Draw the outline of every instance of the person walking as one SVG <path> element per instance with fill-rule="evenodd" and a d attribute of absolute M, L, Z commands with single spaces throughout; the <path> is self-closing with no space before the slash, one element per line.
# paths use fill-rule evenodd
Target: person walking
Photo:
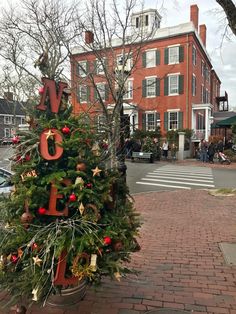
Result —
<path fill-rule="evenodd" d="M 168 148 L 168 143 L 166 140 L 163 142 L 162 149 L 163 153 L 163 157 L 167 160 L 169 147 Z"/>
<path fill-rule="evenodd" d="M 208 146 L 206 140 L 202 139 L 200 143 L 200 147 L 199 145 L 200 151 L 200 161 L 205 162 L 207 162 L 208 158 L 207 157 Z"/>
<path fill-rule="evenodd" d="M 208 157 L 209 163 L 214 163 L 213 159 L 216 151 L 215 146 L 216 145 L 212 142 L 211 141 L 208 147 Z"/>

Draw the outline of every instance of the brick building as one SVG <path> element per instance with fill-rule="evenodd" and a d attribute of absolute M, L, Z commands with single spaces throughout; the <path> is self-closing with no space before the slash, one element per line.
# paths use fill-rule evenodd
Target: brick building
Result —
<path fill-rule="evenodd" d="M 5 143 L 11 143 L 11 138 L 15 135 L 17 130 L 18 130 L 19 125 L 24 124 L 25 122 L 25 111 L 22 106 L 22 104 L 18 102 L 13 99 L 13 94 L 11 93 L 4 93 L 5 98 L 0 98 L 0 143 L 4 142 Z"/>
<path fill-rule="evenodd" d="M 126 82 L 127 88 L 123 103 L 124 113 L 131 132 L 136 129 L 154 130 L 159 125 L 163 136 L 166 131 L 187 128 L 195 130 L 192 141 L 197 143 L 202 138 L 208 139 L 211 132 L 211 124 L 213 120 L 213 113 L 219 111 L 220 88 L 221 82 L 214 70 L 206 48 L 206 42 L 207 32 L 206 25 L 198 25 L 198 5 L 190 5 L 190 21 L 176 26 L 161 28 L 161 17 L 156 10 L 152 9 L 132 14 L 131 20 L 134 31 L 140 27 L 140 21 L 145 24 L 147 31 L 154 26 L 154 31 L 151 37 L 147 39 L 142 46 L 140 55 Z M 96 95 L 86 82 L 87 74 L 94 70 L 95 54 L 87 50 L 75 49 L 72 58 L 72 82 L 77 82 L 76 88 L 78 92 L 71 95 L 75 113 L 85 111 L 92 99 L 96 99 Z M 106 93 L 105 82 L 102 90 L 107 106 L 111 105 L 111 100 Z M 97 83 L 102 85 L 104 81 L 102 69 L 98 74 Z M 124 47 L 114 44 L 114 49 L 118 57 Z M 93 39 L 93 33 L 88 31 L 86 41 L 91 43 Z M 76 68 L 79 64 L 83 66 L 83 70 Z M 84 81 L 78 80 L 78 76 L 84 78 Z M 99 109 L 96 114 L 99 115 Z M 131 59 L 127 60 L 132 63 Z"/>

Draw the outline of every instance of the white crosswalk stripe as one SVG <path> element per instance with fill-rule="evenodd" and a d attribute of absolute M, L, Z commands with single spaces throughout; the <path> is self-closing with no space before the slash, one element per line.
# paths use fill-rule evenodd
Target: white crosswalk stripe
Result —
<path fill-rule="evenodd" d="M 155 186 L 159 187 L 163 187 L 173 189 L 181 189 L 204 188 L 215 188 L 214 180 L 211 168 L 194 167 L 188 166 L 168 165 L 163 166 L 157 169 L 152 172 L 148 172 L 146 176 L 139 181 L 136 182 L 136 184 Z"/>

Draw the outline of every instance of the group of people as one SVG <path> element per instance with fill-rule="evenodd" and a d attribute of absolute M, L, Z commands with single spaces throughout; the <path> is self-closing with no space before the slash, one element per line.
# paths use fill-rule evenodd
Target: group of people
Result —
<path fill-rule="evenodd" d="M 224 147 L 223 141 L 221 140 L 220 139 L 218 143 L 208 142 L 206 140 L 202 139 L 199 144 L 198 148 L 199 156 L 200 161 L 205 162 L 214 163 L 214 157 L 215 153 L 219 153 L 219 152 L 223 153 Z"/>

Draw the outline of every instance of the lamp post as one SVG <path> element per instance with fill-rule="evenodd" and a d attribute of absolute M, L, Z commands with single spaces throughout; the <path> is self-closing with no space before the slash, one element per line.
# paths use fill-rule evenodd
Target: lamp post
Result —
<path fill-rule="evenodd" d="M 117 100 L 117 105 L 120 111 L 119 114 L 120 127 L 119 142 L 118 160 L 118 169 L 122 175 L 123 176 L 125 182 L 126 180 L 126 173 L 127 167 L 125 163 L 125 136 L 124 132 L 125 128 L 124 109 L 123 104 L 123 97 L 125 92 L 124 88 L 124 84 L 126 76 L 128 76 L 129 72 L 126 68 L 124 64 L 124 62 L 123 55 L 119 60 L 115 72 L 115 74 L 117 78 L 118 83 Z"/>

